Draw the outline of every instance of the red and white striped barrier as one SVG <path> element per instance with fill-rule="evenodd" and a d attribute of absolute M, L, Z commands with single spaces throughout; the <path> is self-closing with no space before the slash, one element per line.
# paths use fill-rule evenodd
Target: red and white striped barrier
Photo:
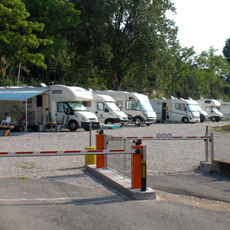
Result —
<path fill-rule="evenodd" d="M 63 151 L 30 151 L 12 152 L 0 152 L 0 157 L 20 157 L 39 156 L 61 156 L 80 155 L 93 155 L 106 154 L 110 155 L 119 154 L 135 154 L 136 152 L 136 150 L 132 149 L 117 149 L 115 150 L 81 150 Z"/>
<path fill-rule="evenodd" d="M 162 134 L 158 134 L 154 137 L 155 136 L 137 137 L 139 136 L 131 137 L 125 137 L 127 138 L 122 137 L 118 137 L 108 136 L 107 139 L 109 141 L 129 140 L 138 140 L 136 139 L 145 140 L 204 140 L 211 139 L 211 136 L 173 136 L 169 133 L 164 133 Z"/>

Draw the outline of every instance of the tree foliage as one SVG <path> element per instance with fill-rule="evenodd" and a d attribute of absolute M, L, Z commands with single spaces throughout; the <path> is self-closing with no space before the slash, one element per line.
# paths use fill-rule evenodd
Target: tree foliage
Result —
<path fill-rule="evenodd" d="M 230 38 L 226 40 L 225 45 L 223 49 L 223 54 L 225 58 L 228 62 L 229 64 L 230 62 Z"/>
<path fill-rule="evenodd" d="M 103 75 L 111 87 L 120 90 L 122 86 L 122 82 L 126 82 L 132 79 L 139 79 L 140 77 L 146 80 L 148 77 L 148 73 L 153 71 L 158 62 L 158 58 L 161 52 L 167 48 L 167 41 L 171 40 L 175 34 L 175 30 L 172 27 L 172 22 L 166 19 L 165 14 L 166 10 L 174 10 L 172 4 L 168 1 L 147 1 L 145 0 L 131 1 L 122 0 L 118 1 L 107 0 L 101 1 L 77 0 L 79 1 L 74 1 L 77 9 L 81 10 L 81 22 L 79 26 L 78 46 L 72 48 L 77 48 L 76 52 L 81 54 L 81 61 L 80 63 L 83 68 L 97 69 L 99 73 Z"/>
<path fill-rule="evenodd" d="M 176 11 L 170 0 L 137 0 L 133 1 L 121 0 L 94 0 L 0 0 L 0 52 L 1 84 L 15 84 L 18 66 L 22 62 L 22 71 L 21 75 L 23 83 L 36 85 L 42 82 L 49 84 L 53 82 L 69 85 L 77 85 L 85 88 L 102 89 L 112 89 L 141 92 L 153 97 L 170 96 L 189 98 L 208 97 L 230 99 L 230 39 L 227 39 L 223 51 L 224 56 L 216 55 L 213 47 L 197 55 L 192 47 L 181 47 L 177 37 L 177 29 L 173 21 L 166 18 L 166 11 Z M 10 76 L 14 77 L 14 83 L 10 82 Z"/>
<path fill-rule="evenodd" d="M 45 25 L 41 23 L 27 21 L 29 14 L 26 9 L 24 4 L 19 0 L 1 0 L 0 5 L 0 58 L 1 74 L 2 82 L 4 85 L 5 74 L 6 76 L 7 69 L 11 70 L 20 62 L 27 63 L 29 62 L 37 66 L 47 67 L 44 62 L 44 55 L 40 53 L 30 51 L 37 48 L 42 44 L 46 45 L 51 43 L 51 41 L 47 39 L 42 39 L 36 36 L 35 31 L 42 31 Z"/>
<path fill-rule="evenodd" d="M 27 19 L 33 22 L 38 22 L 44 24 L 45 26 L 42 32 L 38 32 L 38 36 L 44 39 L 50 39 L 54 42 L 49 46 L 42 46 L 38 47 L 37 52 L 42 53 L 45 57 L 45 62 L 48 68 L 37 68 L 31 67 L 33 74 L 29 76 L 35 79 L 37 74 L 43 80 L 41 81 L 49 83 L 52 81 L 66 81 L 63 83 L 68 83 L 69 71 L 71 64 L 70 58 L 72 55 L 76 56 L 72 52 L 68 47 L 70 38 L 71 40 L 72 33 L 76 28 L 79 20 L 79 16 L 80 12 L 74 9 L 74 5 L 67 1 L 57 0 L 22 0 L 25 4 L 27 9 L 30 13 L 30 17 Z"/>

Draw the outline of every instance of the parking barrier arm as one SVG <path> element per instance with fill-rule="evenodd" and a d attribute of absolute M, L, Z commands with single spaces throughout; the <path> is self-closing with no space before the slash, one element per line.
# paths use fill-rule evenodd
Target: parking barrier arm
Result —
<path fill-rule="evenodd" d="M 0 152 L 0 157 L 19 157 L 46 156 L 62 156 L 81 155 L 90 155 L 94 154 L 97 155 L 106 154 L 110 155 L 119 154 L 138 154 L 135 150 L 131 149 L 116 149 L 114 150 L 86 150 L 88 151 L 82 150 L 77 150 L 59 151 L 30 151 L 12 152 Z"/>

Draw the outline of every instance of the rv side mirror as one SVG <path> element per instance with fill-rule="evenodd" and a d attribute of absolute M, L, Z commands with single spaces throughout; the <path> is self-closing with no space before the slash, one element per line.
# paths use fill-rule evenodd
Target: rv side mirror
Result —
<path fill-rule="evenodd" d="M 186 111 L 184 112 L 187 112 L 187 108 L 183 109 Z"/>
<path fill-rule="evenodd" d="M 106 112 L 109 112 L 109 109 L 107 108 L 106 107 L 104 111 Z"/>
<path fill-rule="evenodd" d="M 211 113 L 213 113 L 213 110 L 211 110 Z"/>
<path fill-rule="evenodd" d="M 66 113 L 69 114 L 70 113 L 70 109 L 68 108 L 66 108 Z"/>

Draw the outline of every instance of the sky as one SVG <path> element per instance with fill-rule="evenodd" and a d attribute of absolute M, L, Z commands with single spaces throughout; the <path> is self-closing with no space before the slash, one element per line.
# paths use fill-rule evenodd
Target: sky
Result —
<path fill-rule="evenodd" d="M 174 20 L 178 29 L 178 39 L 180 42 L 181 47 L 190 47 L 194 46 L 194 49 L 198 55 L 203 51 L 209 50 L 210 45 L 219 50 L 214 54 L 219 55 L 223 55 L 222 52 L 225 42 L 230 36 L 230 22 L 229 18 L 230 6 L 230 0 L 171 0 L 177 10 L 176 9 L 177 14 L 168 14 L 169 18 Z"/>

